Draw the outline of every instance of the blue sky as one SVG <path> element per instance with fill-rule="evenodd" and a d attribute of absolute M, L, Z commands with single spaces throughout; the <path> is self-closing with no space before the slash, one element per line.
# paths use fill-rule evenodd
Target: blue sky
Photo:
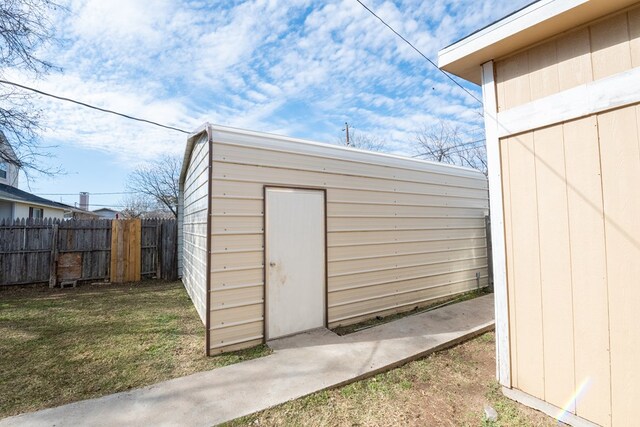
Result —
<path fill-rule="evenodd" d="M 441 119 L 459 125 L 468 141 L 483 137 L 479 103 L 456 87 L 353 0 L 228 1 L 126 0 L 69 0 L 68 11 L 53 18 L 60 43 L 43 48 L 41 55 L 63 69 L 40 79 L 8 71 L 6 78 L 60 95 L 192 131 L 205 121 L 225 125 L 333 143 L 344 134 L 341 130 L 346 120 L 359 133 L 383 139 L 389 152 L 409 155 L 416 154 L 415 133 Z M 54 178 L 32 177 L 29 188 L 33 193 L 124 192 L 126 177 L 135 168 L 164 154 L 182 154 L 186 135 L 89 110 L 74 105 L 43 98 L 36 102 L 45 110 L 43 144 L 53 145 L 51 165 L 60 165 L 67 173 Z M 470 1 L 420 0 L 390 1 L 366 0 L 366 4 L 434 61 L 439 49 L 526 4 L 529 0 L 501 1 Z M 123 195 L 92 195 L 92 210 L 103 205 L 118 206 Z M 78 196 L 46 196 L 73 205 Z M 464 85 L 479 96 L 479 87 Z M 21 188 L 29 189 L 22 178 Z"/>

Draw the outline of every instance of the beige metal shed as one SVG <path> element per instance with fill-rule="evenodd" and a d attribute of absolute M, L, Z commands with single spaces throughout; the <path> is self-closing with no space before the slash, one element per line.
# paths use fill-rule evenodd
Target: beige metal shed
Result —
<path fill-rule="evenodd" d="M 506 395 L 576 425 L 638 425 L 637 405 L 640 400 L 640 223 L 640 2 L 617 0 L 540 0 L 442 50 L 438 57 L 442 69 L 482 85 L 488 154 L 495 282 L 498 378 Z"/>
<path fill-rule="evenodd" d="M 206 354 L 246 348 L 271 339 L 318 327 L 344 325 L 421 306 L 439 299 L 488 285 L 485 215 L 488 211 L 488 185 L 484 174 L 474 170 L 407 158 L 206 124 L 188 139 L 180 181 L 179 224 L 180 276 L 206 327 Z"/>

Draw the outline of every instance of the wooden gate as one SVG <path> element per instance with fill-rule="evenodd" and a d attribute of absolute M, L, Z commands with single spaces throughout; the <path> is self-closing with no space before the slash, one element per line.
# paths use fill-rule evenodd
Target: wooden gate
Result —
<path fill-rule="evenodd" d="M 129 220 L 112 220 L 111 248 L 111 282 L 116 283 L 139 281 L 141 278 L 141 219 L 133 219 Z"/>

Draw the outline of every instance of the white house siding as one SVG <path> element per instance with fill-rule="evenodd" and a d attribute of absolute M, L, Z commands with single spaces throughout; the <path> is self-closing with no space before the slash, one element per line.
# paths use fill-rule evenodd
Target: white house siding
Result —
<path fill-rule="evenodd" d="M 4 166 L 6 169 L 6 177 L 0 177 L 0 184 L 6 184 L 17 188 L 19 184 L 19 172 L 17 167 L 12 164 L 5 163 Z"/>
<path fill-rule="evenodd" d="M 208 194 L 209 146 L 206 135 L 195 142 L 189 161 L 189 166 L 184 181 L 182 190 L 183 194 L 180 219 L 183 225 L 179 228 L 182 236 L 179 235 L 182 272 L 182 281 L 203 322 L 206 323 L 206 292 L 207 228 Z"/>
<path fill-rule="evenodd" d="M 29 208 L 31 207 L 39 209 L 43 209 L 43 218 L 64 219 L 64 209 L 57 209 L 38 205 L 15 202 L 13 210 L 13 219 L 29 218 Z"/>
<path fill-rule="evenodd" d="M 259 344 L 263 338 L 264 289 L 263 274 L 263 190 L 266 185 L 322 188 L 327 190 L 328 300 L 328 321 L 330 327 L 358 322 L 373 317 L 411 309 L 437 299 L 477 288 L 476 273 L 480 273 L 480 286 L 487 286 L 487 258 L 484 217 L 488 209 L 487 181 L 482 173 L 472 170 L 317 144 L 306 144 L 282 138 L 213 131 L 212 152 L 212 236 L 210 311 L 210 347 L 212 354 Z"/>

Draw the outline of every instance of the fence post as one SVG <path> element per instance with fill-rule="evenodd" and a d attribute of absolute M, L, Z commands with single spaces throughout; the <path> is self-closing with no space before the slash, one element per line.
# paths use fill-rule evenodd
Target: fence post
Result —
<path fill-rule="evenodd" d="M 50 263 L 50 270 L 49 287 L 52 288 L 56 286 L 57 282 L 58 248 L 58 232 L 59 224 L 54 222 L 52 232 L 51 246 Z"/>
<path fill-rule="evenodd" d="M 162 234 L 163 228 L 162 221 L 158 221 L 156 228 L 156 279 L 161 279 L 163 274 L 162 267 L 163 261 L 162 263 L 163 257 L 163 249 L 162 247 L 163 243 L 163 239 Z"/>
<path fill-rule="evenodd" d="M 486 215 L 485 218 L 486 242 L 487 248 L 488 273 L 488 281 L 489 291 L 492 292 L 494 291 L 493 262 L 492 261 L 492 247 L 491 224 L 491 220 L 489 215 Z"/>

